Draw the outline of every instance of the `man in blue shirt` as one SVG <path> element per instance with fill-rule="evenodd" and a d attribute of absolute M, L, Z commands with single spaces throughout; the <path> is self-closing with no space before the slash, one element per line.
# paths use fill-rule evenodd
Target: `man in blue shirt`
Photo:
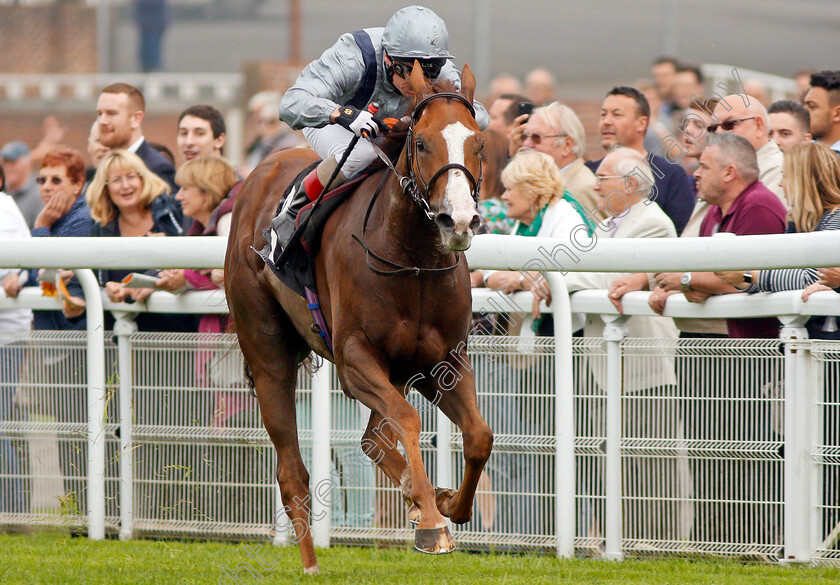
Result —
<path fill-rule="evenodd" d="M 648 199 L 656 202 L 674 223 L 678 234 L 682 232 L 692 213 L 695 202 L 695 196 L 688 176 L 679 164 L 670 163 L 665 159 L 648 152 L 644 149 L 644 138 L 650 118 L 650 106 L 644 95 L 636 88 L 625 86 L 618 86 L 609 91 L 602 105 L 599 126 L 602 147 L 607 151 L 615 145 L 631 148 L 644 155 L 655 177 L 655 191 Z M 602 160 L 585 163 L 594 173 Z"/>

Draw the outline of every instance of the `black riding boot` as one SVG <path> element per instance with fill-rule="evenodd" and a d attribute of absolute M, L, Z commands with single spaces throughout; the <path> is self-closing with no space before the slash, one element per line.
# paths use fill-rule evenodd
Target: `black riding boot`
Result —
<path fill-rule="evenodd" d="M 280 213 L 271 221 L 272 229 L 276 235 L 277 239 L 275 258 L 279 255 L 279 251 L 287 246 L 290 239 L 296 227 L 296 219 L 298 214 L 304 206 L 308 204 L 310 200 L 302 184 L 297 184 L 284 201 Z"/>
<path fill-rule="evenodd" d="M 331 157 L 323 161 L 302 179 L 302 181 L 294 186 L 284 201 L 279 214 L 271 222 L 271 241 L 272 259 L 276 262 L 283 250 L 289 245 L 289 241 L 296 228 L 296 219 L 302 208 L 319 197 L 324 189 L 321 177 L 329 177 L 333 175 L 338 162 Z M 344 183 L 346 179 L 340 172 L 335 174 L 331 185 L 333 189 Z"/>

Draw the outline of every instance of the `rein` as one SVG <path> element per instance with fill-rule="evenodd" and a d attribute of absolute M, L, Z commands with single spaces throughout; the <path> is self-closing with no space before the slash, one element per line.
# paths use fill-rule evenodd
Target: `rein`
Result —
<path fill-rule="evenodd" d="M 393 276 L 403 274 L 411 274 L 418 276 L 423 273 L 444 273 L 455 269 L 458 265 L 460 260 L 460 256 L 456 254 L 456 262 L 452 266 L 441 268 L 431 268 L 409 267 L 392 262 L 372 252 L 363 239 L 355 234 L 351 235 L 362 247 L 365 251 L 366 257 L 366 263 L 369 269 L 375 273 L 382 276 Z M 391 172 L 390 168 L 383 175 L 382 180 L 373 195 L 367 208 L 363 224 L 363 238 L 365 234 L 368 222 L 373 206 L 384 187 Z M 371 263 L 370 258 L 372 257 L 381 263 L 394 268 L 394 270 L 383 270 L 375 268 Z M 393 172 L 399 176 L 399 173 Z"/>
<path fill-rule="evenodd" d="M 445 273 L 453 270 L 459 265 L 460 255 L 456 255 L 456 262 L 451 266 L 440 268 L 431 268 L 409 267 L 405 266 L 389 261 L 374 253 L 369 248 L 361 238 L 355 234 L 351 236 L 364 248 L 366 255 L 366 263 L 369 269 L 375 273 L 382 276 L 394 276 L 402 274 L 411 274 L 418 276 L 423 273 Z M 375 268 L 371 263 L 370 258 L 372 257 L 381 263 L 394 268 L 394 270 L 383 270 Z"/>

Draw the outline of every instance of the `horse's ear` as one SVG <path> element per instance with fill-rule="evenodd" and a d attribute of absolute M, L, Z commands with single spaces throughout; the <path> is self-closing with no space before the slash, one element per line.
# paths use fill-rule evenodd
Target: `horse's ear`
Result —
<path fill-rule="evenodd" d="M 462 79 L 461 82 L 461 94 L 472 103 L 473 100 L 476 84 L 475 77 L 468 64 L 465 64 L 461 74 Z"/>
<path fill-rule="evenodd" d="M 426 79 L 421 66 L 417 60 L 415 60 L 413 65 L 412 72 L 408 80 L 409 86 L 418 100 L 428 92 L 429 88 L 427 84 Z"/>

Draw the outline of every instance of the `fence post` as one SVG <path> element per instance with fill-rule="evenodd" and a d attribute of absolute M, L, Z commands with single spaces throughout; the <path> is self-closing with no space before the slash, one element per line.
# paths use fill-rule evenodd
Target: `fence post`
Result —
<path fill-rule="evenodd" d="M 436 454 L 437 462 L 436 485 L 442 488 L 454 488 L 452 473 L 452 426 L 451 422 L 441 409 L 435 409 L 436 415 Z M 446 523 L 451 533 L 454 533 L 455 528 L 449 518 L 445 518 Z"/>
<path fill-rule="evenodd" d="M 104 318 L 102 299 L 98 281 L 91 269 L 76 269 L 75 274 L 85 293 L 87 333 L 87 349 L 86 353 L 88 397 L 88 451 L 87 494 L 88 538 L 95 540 L 103 540 L 105 536 L 105 408 L 106 404 L 105 377 Z"/>
<path fill-rule="evenodd" d="M 816 503 L 812 501 L 812 468 L 814 464 L 811 457 L 811 415 L 814 392 L 807 331 L 803 326 L 809 316 L 790 315 L 778 317 L 783 325 L 779 338 L 784 344 L 784 505 L 783 511 L 784 525 L 784 551 L 783 560 L 788 563 L 795 562 L 809 562 L 811 555 L 811 525 L 812 511 Z"/>
<path fill-rule="evenodd" d="M 546 277 L 552 296 L 555 342 L 555 506 L 556 554 L 560 557 L 570 558 L 574 556 L 574 545 L 576 522 L 575 432 L 575 414 L 572 348 L 572 332 L 571 309 L 568 290 L 563 275 L 556 272 L 547 272 Z"/>
<path fill-rule="evenodd" d="M 119 536 L 121 540 L 127 540 L 133 538 L 134 515 L 133 500 L 133 430 L 132 393 L 133 387 L 132 346 L 130 337 L 137 331 L 137 326 L 135 321 L 136 313 L 128 313 L 114 312 L 115 317 L 114 334 L 117 338 L 118 350 L 119 407 L 120 451 L 120 531 Z"/>
<path fill-rule="evenodd" d="M 623 535 L 622 470 L 621 442 L 622 434 L 622 407 L 623 371 L 621 344 L 627 333 L 625 325 L 626 318 L 618 315 L 600 315 L 605 323 L 603 338 L 606 343 L 607 362 L 606 393 L 606 453 L 605 490 L 606 540 L 603 558 L 609 560 L 624 560 L 622 548 Z"/>
<path fill-rule="evenodd" d="M 311 504 L 311 527 L 314 545 L 318 547 L 328 548 L 330 544 L 331 518 L 331 503 L 336 494 L 329 482 L 331 482 L 331 383 L 333 367 L 332 363 L 326 361 L 312 376 L 311 424 L 312 434 Z M 326 498 L 321 494 L 329 494 Z"/>

